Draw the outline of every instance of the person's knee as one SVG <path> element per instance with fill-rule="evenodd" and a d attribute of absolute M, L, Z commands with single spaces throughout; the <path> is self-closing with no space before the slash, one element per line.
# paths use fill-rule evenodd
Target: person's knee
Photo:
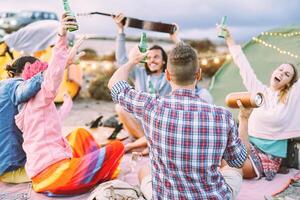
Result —
<path fill-rule="evenodd" d="M 121 105 L 117 104 L 116 103 L 115 110 L 118 115 L 125 115 L 126 113 L 126 112 Z"/>
<path fill-rule="evenodd" d="M 141 183 L 143 179 L 149 175 L 150 175 L 150 167 L 149 166 L 145 166 L 141 168 L 138 173 L 139 182 Z"/>
<path fill-rule="evenodd" d="M 139 171 L 138 176 L 139 178 L 141 191 L 146 199 L 147 200 L 151 200 L 152 198 L 152 178 L 150 172 L 150 168 L 147 164 L 147 166 L 143 166 Z"/>
<path fill-rule="evenodd" d="M 243 178 L 242 175 L 242 169 L 233 168 L 228 166 L 226 167 L 221 169 L 221 172 L 225 180 L 225 181 L 230 188 L 231 188 L 232 194 L 233 199 L 235 199 L 240 190 L 242 183 Z"/>
<path fill-rule="evenodd" d="M 242 178 L 243 176 L 243 169 L 241 168 L 237 168 L 231 167 L 228 165 L 224 165 L 224 167 L 223 165 L 221 169 L 224 171 L 229 170 L 240 175 Z"/>

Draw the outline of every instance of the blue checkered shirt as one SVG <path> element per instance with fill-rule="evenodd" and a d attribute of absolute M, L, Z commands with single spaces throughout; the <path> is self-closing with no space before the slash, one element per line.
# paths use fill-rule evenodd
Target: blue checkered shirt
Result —
<path fill-rule="evenodd" d="M 232 199 L 231 191 L 218 169 L 221 160 L 225 159 L 230 166 L 235 167 L 242 167 L 247 155 L 246 149 L 239 139 L 236 125 L 230 112 L 223 108 L 208 104 L 203 101 L 191 90 L 180 89 L 174 91 L 168 96 L 160 97 L 141 92 L 135 91 L 126 81 L 120 81 L 113 86 L 112 91 L 112 96 L 113 100 L 142 121 L 143 126 L 150 149 L 150 154 L 152 173 L 153 199 L 177 200 L 190 199 L 194 200 L 203 199 Z"/>

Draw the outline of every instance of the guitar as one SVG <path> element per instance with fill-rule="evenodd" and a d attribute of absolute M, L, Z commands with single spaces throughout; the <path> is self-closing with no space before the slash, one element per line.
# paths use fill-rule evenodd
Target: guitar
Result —
<path fill-rule="evenodd" d="M 122 22 L 124 26 L 134 28 L 147 30 L 159 32 L 172 34 L 173 33 L 176 31 L 176 26 L 173 24 L 164 23 L 158 22 L 148 21 L 130 17 L 125 17 L 123 21 Z M 88 13 L 78 13 L 77 16 L 81 16 L 100 15 L 113 17 L 116 15 L 100 12 L 92 12 Z"/>

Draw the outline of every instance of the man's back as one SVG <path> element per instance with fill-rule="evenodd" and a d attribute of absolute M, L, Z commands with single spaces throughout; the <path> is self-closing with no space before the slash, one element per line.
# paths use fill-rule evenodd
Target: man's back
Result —
<path fill-rule="evenodd" d="M 244 162 L 239 163 L 239 155 L 243 157 L 246 153 L 237 137 L 237 131 L 230 113 L 224 109 L 204 103 L 190 90 L 176 90 L 171 96 L 155 100 L 152 106 L 148 105 L 149 112 L 145 112 L 144 121 L 145 119 L 144 127 L 150 144 L 152 165 L 153 187 L 155 199 L 231 199 L 231 192 L 229 188 L 226 184 L 218 169 L 221 159 L 224 158 L 234 166 L 239 166 Z"/>
<path fill-rule="evenodd" d="M 153 187 L 153 199 L 231 199 L 232 194 L 230 190 L 218 169 L 221 159 L 225 159 L 230 166 L 237 167 L 241 167 L 247 155 L 246 150 L 238 137 L 237 128 L 229 111 L 203 102 L 200 97 L 196 95 L 194 91 L 183 89 L 175 90 L 170 96 L 158 97 L 133 90 L 129 84 L 125 82 L 118 82 L 112 89 L 113 100 L 118 102 L 142 121 L 145 132 L 150 148 L 150 155 L 152 167 Z"/>

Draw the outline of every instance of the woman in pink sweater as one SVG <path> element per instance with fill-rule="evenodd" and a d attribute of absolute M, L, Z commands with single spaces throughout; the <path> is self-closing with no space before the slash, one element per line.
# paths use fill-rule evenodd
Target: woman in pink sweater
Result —
<path fill-rule="evenodd" d="M 259 108 L 254 109 L 249 119 L 248 131 L 249 137 L 248 145 L 250 146 L 250 155 L 243 168 L 244 176 L 246 178 L 251 178 L 265 176 L 267 180 L 272 180 L 275 176 L 279 169 L 282 159 L 287 156 L 287 139 L 300 136 L 299 116 L 300 110 L 300 100 L 299 96 L 300 92 L 300 81 L 298 81 L 297 71 L 294 65 L 290 63 L 284 63 L 277 67 L 272 73 L 269 86 L 265 85 L 260 81 L 257 78 L 254 72 L 240 46 L 235 43 L 233 38 L 227 29 L 227 36 L 226 40 L 229 50 L 235 63 L 238 67 L 245 86 L 249 92 L 255 93 L 259 92 L 263 93 L 265 101 L 263 105 Z"/>
<path fill-rule="evenodd" d="M 67 42 L 67 29 L 76 27 L 76 23 L 71 16 L 63 15 L 58 34 L 58 39 L 53 51 L 53 55 L 48 67 L 44 72 L 44 80 L 41 86 L 41 90 L 23 106 L 20 112 L 16 117 L 16 123 L 23 133 L 24 142 L 23 148 L 27 156 L 27 161 L 25 167 L 28 176 L 32 179 L 33 189 L 37 192 L 41 192 L 50 196 L 59 195 L 71 195 L 80 194 L 89 191 L 95 184 L 112 179 L 115 174 L 120 161 L 124 153 L 124 146 L 120 141 L 113 142 L 102 148 L 96 142 L 89 132 L 83 129 L 79 129 L 73 132 L 65 139 L 61 132 L 62 128 L 61 117 L 54 103 L 54 99 L 58 91 L 59 86 L 62 81 L 65 68 L 73 61 L 76 55 L 76 51 L 82 41 L 76 43 L 68 55 Z M 29 65 L 23 72 L 29 74 L 36 74 L 26 72 L 31 69 Z M 36 67 L 43 64 L 35 63 Z"/>

